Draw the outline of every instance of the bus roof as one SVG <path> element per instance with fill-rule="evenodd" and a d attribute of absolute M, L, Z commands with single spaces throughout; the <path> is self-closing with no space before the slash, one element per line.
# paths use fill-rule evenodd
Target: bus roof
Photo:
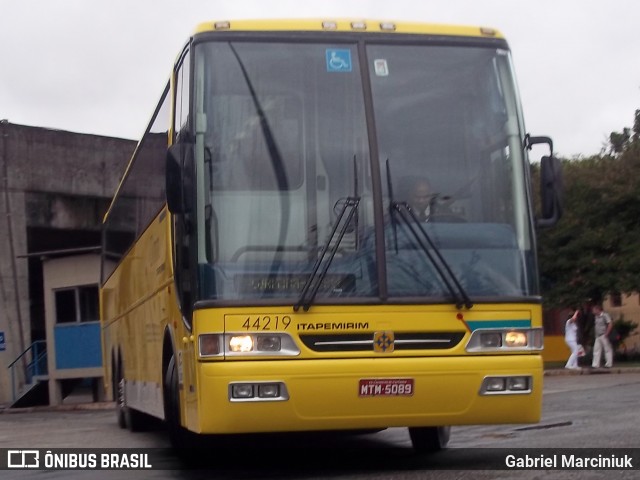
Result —
<path fill-rule="evenodd" d="M 339 20 L 327 19 L 265 19 L 263 20 L 245 20 L 213 21 L 200 24 L 196 29 L 195 33 L 227 31 L 258 31 L 262 32 L 273 31 L 288 31 L 292 32 L 311 31 L 366 32 L 437 35 L 494 38 L 503 38 L 502 34 L 494 28 L 445 25 L 373 20 L 355 20 L 343 19 Z"/>

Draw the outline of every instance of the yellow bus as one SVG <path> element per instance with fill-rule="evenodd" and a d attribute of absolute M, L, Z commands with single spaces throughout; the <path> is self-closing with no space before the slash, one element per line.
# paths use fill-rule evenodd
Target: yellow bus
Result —
<path fill-rule="evenodd" d="M 534 228 L 555 223 L 561 212 L 559 163 L 551 154 L 541 160 L 541 212 L 534 214 L 528 153 L 534 143 L 552 144 L 549 138 L 525 134 L 507 41 L 493 29 L 371 21 L 240 21 L 207 22 L 199 26 L 176 60 L 170 79 L 128 166 L 104 220 L 101 313 L 105 382 L 116 401 L 118 422 L 135 430 L 148 415 L 165 420 L 174 447 L 199 434 L 359 430 L 407 427 L 415 450 L 432 452 L 447 445 L 451 425 L 538 422 L 541 412 L 543 339 Z"/>

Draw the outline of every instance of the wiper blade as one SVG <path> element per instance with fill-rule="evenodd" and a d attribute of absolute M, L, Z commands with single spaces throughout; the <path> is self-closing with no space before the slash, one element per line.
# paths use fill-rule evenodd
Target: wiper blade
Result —
<path fill-rule="evenodd" d="M 360 200 L 360 197 L 347 197 L 339 213 L 336 221 L 328 239 L 315 263 L 311 273 L 304 286 L 300 296 L 293 308 L 296 313 L 302 307 L 305 312 L 309 310 L 335 256 L 354 215 L 357 211 Z M 328 258 L 319 274 L 317 274 L 327 253 L 329 254 Z M 345 221 L 341 222 L 348 209 L 349 211 Z M 337 240 L 332 244 L 334 238 L 338 232 Z M 337 228 L 341 225 L 340 229 Z"/>
<path fill-rule="evenodd" d="M 473 303 L 435 244 L 407 202 L 397 202 L 391 201 L 391 212 L 397 212 L 402 220 L 409 229 L 421 248 L 427 256 L 440 276 L 456 303 L 456 308 L 460 310 L 463 306 L 470 310 L 473 306 Z M 423 239 L 425 239 L 430 246 L 425 245 Z"/>

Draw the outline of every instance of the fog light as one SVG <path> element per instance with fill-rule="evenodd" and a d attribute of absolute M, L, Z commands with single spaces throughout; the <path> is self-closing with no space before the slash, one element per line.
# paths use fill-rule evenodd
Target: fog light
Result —
<path fill-rule="evenodd" d="M 501 377 L 490 377 L 485 380 L 485 391 L 490 392 L 505 391 L 505 379 Z"/>
<path fill-rule="evenodd" d="M 262 335 L 257 338 L 257 350 L 259 351 L 276 352 L 281 350 L 281 337 L 273 335 L 268 335 L 262 336 Z"/>
<path fill-rule="evenodd" d="M 279 385 L 275 384 L 262 384 L 258 386 L 258 397 L 263 398 L 275 398 L 279 397 Z"/>
<path fill-rule="evenodd" d="M 501 333 L 497 332 L 487 332 L 480 334 L 480 342 L 482 348 L 497 348 L 501 347 L 502 343 L 502 337 Z"/>
<path fill-rule="evenodd" d="M 524 391 L 529 390 L 529 386 L 528 377 L 509 377 L 506 379 L 507 383 L 506 388 L 511 391 Z"/>
<path fill-rule="evenodd" d="M 236 384 L 232 386 L 232 397 L 240 399 L 253 398 L 254 396 L 253 389 L 253 385 L 249 384 Z"/>
<path fill-rule="evenodd" d="M 505 334 L 505 346 L 510 347 L 522 347 L 527 346 L 527 337 L 526 333 L 517 331 L 510 331 Z"/>
<path fill-rule="evenodd" d="M 229 341 L 229 348 L 231 352 L 249 352 L 253 350 L 253 340 L 251 336 L 232 336 Z"/>

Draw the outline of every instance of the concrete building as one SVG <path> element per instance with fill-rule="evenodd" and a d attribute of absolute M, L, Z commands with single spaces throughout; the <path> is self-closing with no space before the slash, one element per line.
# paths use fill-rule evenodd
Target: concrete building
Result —
<path fill-rule="evenodd" d="M 47 339 L 43 262 L 51 256 L 40 253 L 64 250 L 79 251 L 100 245 L 100 223 L 124 169 L 136 145 L 135 141 L 11 124 L 4 120 L 0 122 L 0 405 L 10 403 L 17 389 L 21 389 L 29 381 L 27 368 L 34 352 L 30 351 L 9 369 L 9 365 L 36 341 Z M 57 276 L 61 269 L 75 269 L 73 261 L 68 259 L 56 266 Z"/>

